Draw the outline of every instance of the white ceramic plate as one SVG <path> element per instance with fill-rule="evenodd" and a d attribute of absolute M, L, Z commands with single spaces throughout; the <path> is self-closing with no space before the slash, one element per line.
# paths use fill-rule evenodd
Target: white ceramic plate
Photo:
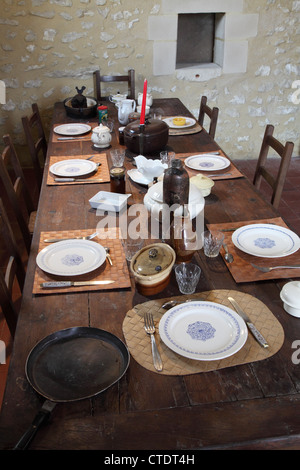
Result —
<path fill-rule="evenodd" d="M 106 261 L 106 252 L 102 245 L 89 240 L 74 240 L 70 239 L 54 243 L 40 251 L 36 259 L 37 265 L 44 271 L 51 274 L 61 276 L 76 276 L 91 272 L 101 266 Z"/>
<path fill-rule="evenodd" d="M 148 185 L 151 181 L 151 179 L 144 178 L 146 177 L 136 169 L 131 169 L 127 171 L 127 173 L 132 180 L 137 183 L 143 185 Z"/>
<path fill-rule="evenodd" d="M 297 251 L 300 246 L 300 240 L 297 234 L 286 228 L 272 224 L 250 224 L 236 230 L 232 235 L 232 241 L 236 247 L 248 254 L 260 257 L 271 258 L 275 258 L 287 256 Z"/>
<path fill-rule="evenodd" d="M 202 171 L 210 171 L 208 172 L 220 170 L 227 168 L 230 164 L 230 161 L 226 158 L 222 156 L 210 154 L 201 154 L 197 155 L 191 156 L 185 159 L 185 165 L 192 169 Z"/>
<path fill-rule="evenodd" d="M 88 132 L 91 130 L 91 126 L 86 124 L 80 123 L 71 123 L 67 124 L 64 124 L 57 126 L 54 128 L 54 132 L 58 134 L 63 135 L 73 136 L 83 134 Z"/>
<path fill-rule="evenodd" d="M 55 175 L 65 177 L 74 177 L 86 175 L 96 170 L 98 165 L 93 161 L 82 159 L 71 159 L 69 160 L 64 160 L 54 163 L 50 168 L 50 172 Z"/>
<path fill-rule="evenodd" d="M 239 351 L 244 345 L 247 339 L 248 333 L 247 327 L 244 321 L 236 312 L 225 306 L 213 302 L 199 301 L 188 302 L 174 307 L 164 314 L 159 324 L 159 333 L 162 340 L 169 348 L 182 356 L 196 360 L 209 361 L 223 359 L 232 355 Z"/>
<path fill-rule="evenodd" d="M 176 129 L 192 127 L 194 124 L 195 126 L 196 120 L 193 118 L 191 118 L 183 116 L 176 116 L 172 117 L 161 119 L 171 128 Z M 185 124 L 181 126 L 177 125 L 174 124 L 173 121 L 174 117 L 182 117 L 187 120 Z"/>

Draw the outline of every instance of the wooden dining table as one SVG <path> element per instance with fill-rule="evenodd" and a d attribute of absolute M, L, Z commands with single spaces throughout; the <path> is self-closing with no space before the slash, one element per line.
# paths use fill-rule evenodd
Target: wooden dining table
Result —
<path fill-rule="evenodd" d="M 115 123 L 110 148 L 100 149 L 93 146 L 90 137 L 58 142 L 53 127 L 72 122 L 83 122 L 97 126 L 97 117 L 85 121 L 67 116 L 63 103 L 55 103 L 44 174 L 21 308 L 10 363 L 6 389 L 0 416 L 0 449 L 12 449 L 33 421 L 45 399 L 30 386 L 25 373 L 26 360 L 31 350 L 43 338 L 62 329 L 80 326 L 105 330 L 122 340 L 129 350 L 130 362 L 125 374 L 118 381 L 103 392 L 91 398 L 57 404 L 46 423 L 39 430 L 30 444 L 30 450 L 59 450 L 148 451 L 167 452 L 171 455 L 187 452 L 191 455 L 200 449 L 300 449 L 300 367 L 299 362 L 300 320 L 284 311 L 280 292 L 285 283 L 300 275 L 299 271 L 282 270 L 264 274 L 252 267 L 251 262 L 263 265 L 277 261 L 244 254 L 232 242 L 232 233 L 236 228 L 253 223 L 274 223 L 285 226 L 285 222 L 239 170 L 232 155 L 227 155 L 203 128 L 192 128 L 178 134 L 169 133 L 167 148 L 183 160 L 189 155 L 218 151 L 232 162 L 226 172 L 216 172 L 211 194 L 205 198 L 204 219 L 205 227 L 216 227 L 223 231 L 226 243 L 236 258 L 231 265 L 225 261 L 223 248 L 216 258 L 207 258 L 201 248 L 195 252 L 192 262 L 200 266 L 202 274 L 192 299 L 216 302 L 231 307 L 227 296 L 233 296 L 247 312 L 270 344 L 268 349 L 262 348 L 249 333 L 244 347 L 232 356 L 211 361 L 189 359 L 168 349 L 159 336 L 159 321 L 166 312 L 161 306 L 165 299 L 181 298 L 173 271 L 169 285 L 162 291 L 148 297 L 138 292 L 122 247 L 117 251 L 118 240 L 109 240 L 113 267 L 106 262 L 105 269 L 107 276 L 114 273 L 115 286 L 63 291 L 43 291 L 40 287 L 40 280 L 50 280 L 37 267 L 36 258 L 46 236 L 69 237 L 73 235 L 93 233 L 101 217 L 89 204 L 89 199 L 101 190 L 110 191 L 109 173 L 104 173 L 111 167 L 110 150 L 125 146 L 119 144 L 117 110 L 113 103 L 107 103 L 109 117 Z M 102 157 L 100 169 L 103 181 L 67 183 L 55 183 L 49 172 L 50 165 L 63 158 L 87 158 L 92 154 L 95 161 Z M 153 368 L 150 340 L 144 330 L 143 314 L 146 310 L 153 313 L 156 326 L 156 338 L 164 368 L 160 373 Z M 152 110 L 164 116 L 193 116 L 178 98 L 154 99 Z M 134 181 L 126 174 L 126 193 L 130 194 L 128 208 L 143 201 L 148 188 Z M 134 155 L 126 149 L 125 170 L 134 169 Z M 296 253 L 284 259 L 292 261 L 300 256 Z"/>

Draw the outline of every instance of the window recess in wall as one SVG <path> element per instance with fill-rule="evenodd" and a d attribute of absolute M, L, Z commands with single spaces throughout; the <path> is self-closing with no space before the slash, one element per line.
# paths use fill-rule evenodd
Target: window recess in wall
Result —
<path fill-rule="evenodd" d="M 187 14 L 178 14 L 177 42 L 176 61 L 176 69 L 186 68 L 213 64 L 219 62 L 216 60 L 215 51 L 216 29 L 221 16 L 222 15 L 213 13 L 191 13 Z"/>
<path fill-rule="evenodd" d="M 214 13 L 200 13 L 198 14 L 179 14 L 178 17 L 177 44 L 176 68 L 190 67 L 205 63 L 213 63 L 214 38 L 215 22 L 215 17 Z"/>

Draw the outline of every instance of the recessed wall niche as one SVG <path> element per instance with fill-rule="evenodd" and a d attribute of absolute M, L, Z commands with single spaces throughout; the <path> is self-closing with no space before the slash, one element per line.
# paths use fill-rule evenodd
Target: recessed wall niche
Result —
<path fill-rule="evenodd" d="M 162 6 L 158 14 L 148 16 L 148 40 L 153 42 L 153 72 L 154 76 L 175 75 L 179 80 L 204 81 L 229 73 L 243 73 L 247 72 L 248 56 L 248 39 L 257 35 L 259 14 L 243 14 L 243 0 L 208 0 L 162 0 Z M 177 30 L 180 15 L 187 14 L 208 14 L 215 14 L 214 30 L 213 61 L 177 67 Z"/>
<path fill-rule="evenodd" d="M 203 64 L 209 64 L 214 62 L 214 48 L 215 26 L 215 13 L 190 13 L 188 14 L 178 14 L 177 40 L 176 63 L 176 69 Z"/>

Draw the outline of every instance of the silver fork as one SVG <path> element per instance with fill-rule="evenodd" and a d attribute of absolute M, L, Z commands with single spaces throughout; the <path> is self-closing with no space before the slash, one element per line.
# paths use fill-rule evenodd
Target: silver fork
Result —
<path fill-rule="evenodd" d="M 251 264 L 252 266 L 257 269 L 263 272 L 269 272 L 275 269 L 295 269 L 300 268 L 300 265 L 287 265 L 283 266 L 265 267 L 261 267 L 256 265 L 252 263 Z"/>
<path fill-rule="evenodd" d="M 146 332 L 151 338 L 151 342 L 152 354 L 154 366 L 156 370 L 161 371 L 163 367 L 162 365 L 162 361 L 159 353 L 157 347 L 154 335 L 155 333 L 155 327 L 153 319 L 153 315 L 150 313 L 145 313 L 144 318 L 144 327 Z"/>

